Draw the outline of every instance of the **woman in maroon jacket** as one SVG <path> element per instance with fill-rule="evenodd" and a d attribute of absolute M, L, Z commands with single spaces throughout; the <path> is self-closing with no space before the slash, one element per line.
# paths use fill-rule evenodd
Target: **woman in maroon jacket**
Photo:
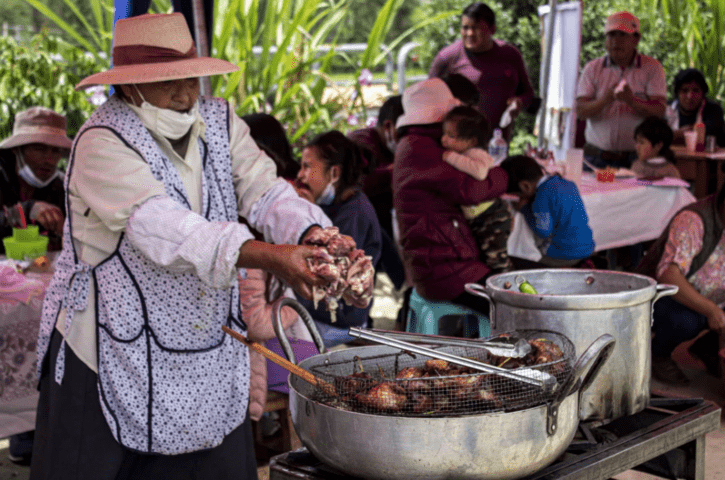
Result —
<path fill-rule="evenodd" d="M 467 282 L 483 282 L 490 270 L 479 258 L 479 250 L 460 207 L 493 199 L 506 192 L 508 176 L 500 167 L 491 168 L 485 180 L 479 181 L 442 161 L 443 148 L 440 142 L 442 134 L 441 120 L 448 111 L 459 103 L 442 80 L 433 78 L 411 86 L 404 91 L 403 98 L 404 113 L 397 122 L 399 141 L 395 154 L 393 178 L 394 205 L 400 232 L 400 242 L 408 275 L 420 295 L 431 300 L 446 300 L 488 313 L 487 301 L 466 293 L 464 287 Z"/>

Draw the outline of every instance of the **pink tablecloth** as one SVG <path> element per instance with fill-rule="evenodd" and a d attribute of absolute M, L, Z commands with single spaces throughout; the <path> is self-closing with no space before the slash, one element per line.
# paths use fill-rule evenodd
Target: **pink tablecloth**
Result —
<path fill-rule="evenodd" d="M 28 305 L 17 300 L 0 297 L 0 438 L 5 438 L 11 435 L 34 429 L 38 396 L 36 370 L 36 346 L 43 299 L 43 295 L 35 295 L 30 298 Z M 53 273 L 27 273 L 27 277 L 41 280 L 47 288 Z"/>
<path fill-rule="evenodd" d="M 653 186 L 631 179 L 617 179 L 612 183 L 597 182 L 592 174 L 582 174 L 580 190 L 589 221 L 589 225 L 592 230 L 597 251 L 629 245 L 657 238 L 677 211 L 695 201 L 695 197 L 684 187 L 662 186 Z M 530 260 L 537 261 L 542 257 L 535 245 L 533 233 L 526 224 L 522 214 L 517 212 L 514 219 L 514 226 L 507 245 L 509 255 Z"/>

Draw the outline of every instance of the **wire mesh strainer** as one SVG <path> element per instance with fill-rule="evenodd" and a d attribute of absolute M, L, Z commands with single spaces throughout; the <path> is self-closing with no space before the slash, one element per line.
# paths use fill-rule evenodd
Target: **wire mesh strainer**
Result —
<path fill-rule="evenodd" d="M 482 414 L 496 412 L 508 412 L 532 407 L 550 401 L 557 390 L 545 389 L 496 374 L 483 372 L 408 351 L 396 353 L 370 356 L 360 355 L 351 360 L 329 362 L 311 367 L 311 372 L 335 385 L 336 395 L 316 389 L 314 399 L 330 406 L 367 414 L 434 417 Z M 471 346 L 444 346 L 434 350 L 504 368 L 513 373 L 531 372 L 554 377 L 558 385 L 565 385 L 571 374 L 576 352 L 573 343 L 561 333 L 539 330 L 520 330 L 488 338 L 493 339 L 507 335 L 524 339 L 532 345 L 532 353 L 522 358 L 507 358 L 495 356 L 484 350 Z"/>

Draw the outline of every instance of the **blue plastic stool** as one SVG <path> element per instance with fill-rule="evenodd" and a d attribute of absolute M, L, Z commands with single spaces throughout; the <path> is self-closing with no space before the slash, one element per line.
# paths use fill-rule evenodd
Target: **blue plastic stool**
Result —
<path fill-rule="evenodd" d="M 490 336 L 490 320 L 487 316 L 469 308 L 444 301 L 432 301 L 425 299 L 418 294 L 414 287 L 410 296 L 408 314 L 406 320 L 406 331 L 422 334 L 435 335 L 439 333 L 439 322 L 442 317 L 448 315 L 469 317 L 464 320 L 464 336 L 472 338 L 473 328 L 477 321 L 479 337 L 486 337 Z M 470 317 L 475 317 L 473 323 L 469 321 Z"/>

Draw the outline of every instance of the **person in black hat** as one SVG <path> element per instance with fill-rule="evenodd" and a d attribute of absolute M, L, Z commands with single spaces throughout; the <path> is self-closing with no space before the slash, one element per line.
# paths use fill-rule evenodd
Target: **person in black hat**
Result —
<path fill-rule="evenodd" d="M 712 135 L 716 137 L 717 146 L 725 147 L 725 121 L 722 107 L 715 101 L 705 98 L 709 90 L 705 77 L 700 70 L 693 68 L 679 70 L 674 79 L 673 85 L 676 98 L 668 106 L 667 118 L 674 135 L 674 143 L 684 144 L 684 131 L 692 130 L 695 123 L 704 122 L 706 135 Z"/>

